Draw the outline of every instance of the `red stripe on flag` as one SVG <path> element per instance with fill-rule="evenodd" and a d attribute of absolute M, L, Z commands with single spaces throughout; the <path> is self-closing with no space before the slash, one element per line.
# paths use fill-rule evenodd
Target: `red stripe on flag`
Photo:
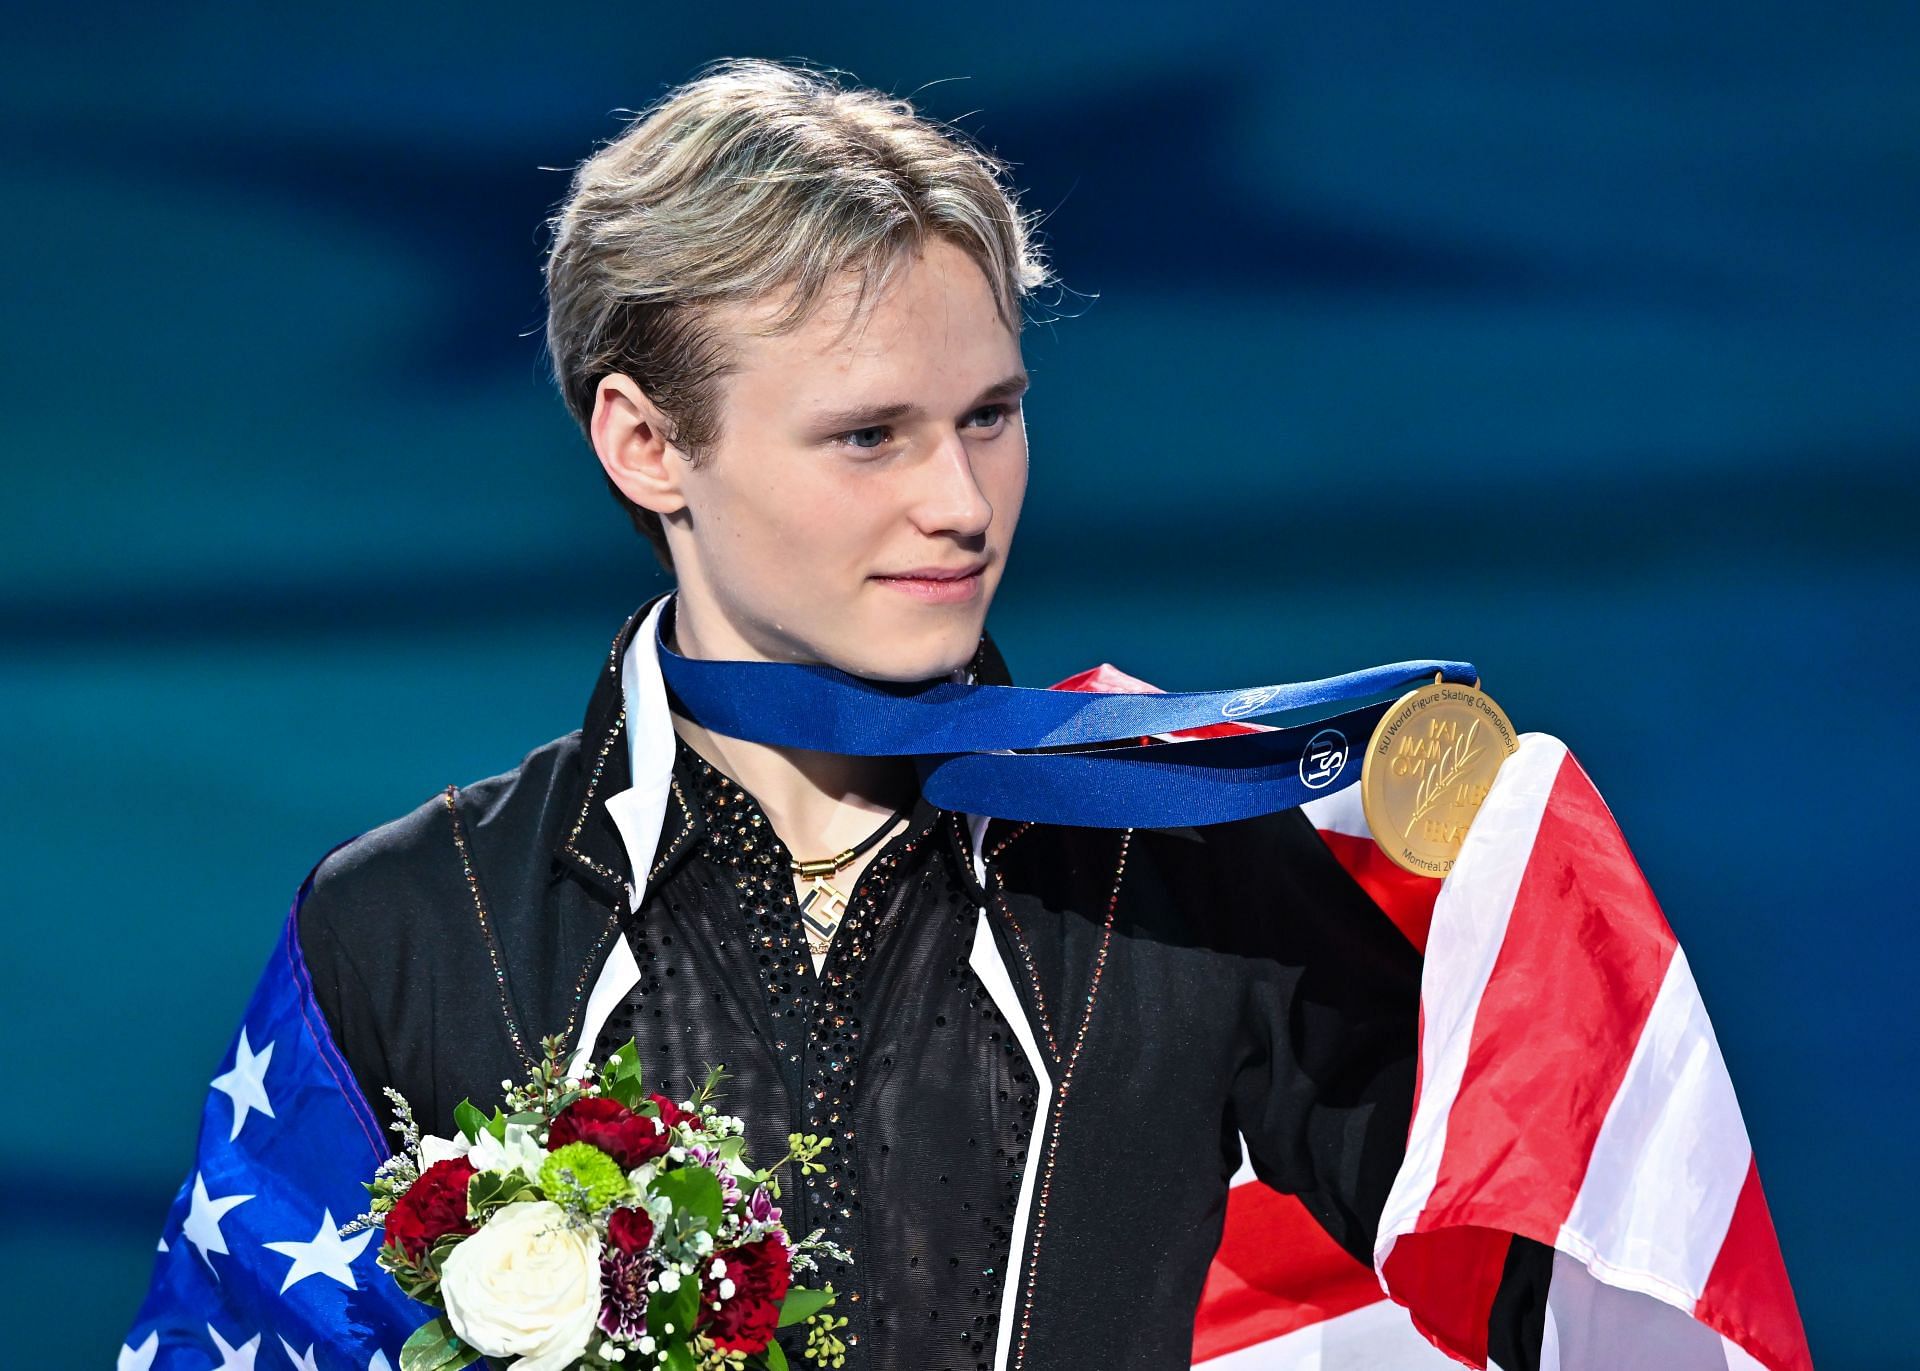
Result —
<path fill-rule="evenodd" d="M 1777 1237 L 1754 1164 L 1750 1166 L 1726 1234 L 1693 1316 L 1738 1344 L 1774 1371 L 1811 1371 L 1812 1364 L 1806 1336 L 1786 1272 Z"/>
<path fill-rule="evenodd" d="M 1486 1224 L 1552 1243 L 1572 1206 L 1601 1126 L 1624 1075 L 1677 944 L 1658 905 L 1598 793 L 1570 757 L 1559 767 L 1519 886 L 1508 928 L 1480 1002 L 1459 1095 L 1448 1117 L 1446 1148 L 1419 1229 L 1453 1224 Z"/>
<path fill-rule="evenodd" d="M 1484 1227 L 1454 1226 L 1431 1232 L 1403 1235 L 1393 1248 L 1381 1272 L 1399 1302 L 1406 1305 L 1415 1328 L 1449 1355 L 1466 1358 L 1471 1366 L 1487 1366 L 1489 1321 L 1511 1242 L 1511 1234 Z"/>
<path fill-rule="evenodd" d="M 1603 801 L 1569 754 L 1558 767 L 1519 881 L 1503 940 L 1475 1011 L 1472 1038 L 1457 1094 L 1447 1115 L 1444 1148 L 1433 1185 L 1414 1229 L 1395 1243 L 1381 1274 L 1422 1332 L 1447 1351 L 1485 1365 L 1487 1319 L 1513 1233 L 1553 1244 L 1579 1190 L 1599 1131 L 1624 1076 L 1677 944 Z"/>
<path fill-rule="evenodd" d="M 1442 882 L 1408 871 L 1393 862 L 1372 838 L 1323 829 L 1318 834 L 1338 862 L 1406 936 L 1424 955 L 1435 902 Z"/>
<path fill-rule="evenodd" d="M 1198 1362 L 1251 1346 L 1386 1298 L 1372 1270 L 1339 1247 L 1296 1198 L 1255 1181 L 1234 1186 L 1229 1192 L 1223 1237 L 1207 1279 L 1196 1317 L 1192 1360 Z"/>

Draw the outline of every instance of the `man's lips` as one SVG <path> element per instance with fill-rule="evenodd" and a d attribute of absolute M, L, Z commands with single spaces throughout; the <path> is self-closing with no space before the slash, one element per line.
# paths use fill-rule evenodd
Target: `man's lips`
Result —
<path fill-rule="evenodd" d="M 881 575 L 873 578 L 925 602 L 950 603 L 965 601 L 980 593 L 986 562 L 963 568 L 919 568 L 907 572 Z"/>
<path fill-rule="evenodd" d="M 903 580 L 928 580 L 932 581 L 955 580 L 976 575 L 985 569 L 985 562 L 957 568 L 924 567 L 895 573 L 882 573 L 878 579 Z"/>

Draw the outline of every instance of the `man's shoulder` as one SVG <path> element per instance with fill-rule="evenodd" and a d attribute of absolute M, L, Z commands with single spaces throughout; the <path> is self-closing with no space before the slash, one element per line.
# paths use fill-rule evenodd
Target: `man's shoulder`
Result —
<path fill-rule="evenodd" d="M 465 907 L 448 901 L 448 892 L 464 888 L 474 830 L 510 831 L 520 843 L 536 843 L 552 809 L 565 803 L 567 786 L 577 770 L 582 732 L 577 729 L 531 749 L 510 769 L 460 785 L 449 785 L 402 814 L 336 844 L 313 865 L 301 887 L 298 905 L 303 942 L 329 937 L 351 954 L 395 952 L 415 935 L 432 936 L 436 923 L 452 915 L 465 916 Z"/>

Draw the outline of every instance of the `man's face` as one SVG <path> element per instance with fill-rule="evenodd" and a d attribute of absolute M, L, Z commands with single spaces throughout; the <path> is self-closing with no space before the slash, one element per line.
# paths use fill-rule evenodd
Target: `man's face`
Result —
<path fill-rule="evenodd" d="M 721 311 L 717 323 L 733 333 L 742 367 L 724 380 L 720 442 L 708 461 L 692 470 L 674 453 L 686 515 L 667 524 L 679 587 L 680 648 L 704 656 L 826 663 L 871 678 L 906 681 L 940 677 L 971 659 L 1004 567 L 1026 485 L 1027 450 L 1020 396 L 1026 380 L 1017 336 L 999 321 L 986 277 L 963 250 L 937 239 L 901 268 L 862 326 L 843 331 L 853 290 L 827 295 L 798 329 L 779 337 L 751 337 L 736 325 L 772 307 L 763 300 Z"/>

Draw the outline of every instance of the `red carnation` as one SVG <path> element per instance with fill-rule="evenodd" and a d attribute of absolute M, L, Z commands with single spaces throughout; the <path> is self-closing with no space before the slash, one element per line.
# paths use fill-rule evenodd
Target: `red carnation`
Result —
<path fill-rule="evenodd" d="M 608 1154 L 625 1170 L 664 1154 L 671 1144 L 662 1121 L 639 1115 L 608 1096 L 587 1096 L 572 1102 L 549 1125 L 547 1146 L 551 1151 L 573 1142 L 585 1142 Z"/>
<path fill-rule="evenodd" d="M 388 1241 L 398 1244 L 412 1260 L 419 1261 L 436 1240 L 450 1234 L 471 1234 L 477 1230 L 468 1220 L 467 1197 L 468 1182 L 477 1170 L 464 1156 L 434 1162 L 397 1201 L 386 1217 L 385 1230 Z"/>
<path fill-rule="evenodd" d="M 732 1297 L 721 1300 L 720 1281 L 709 1274 L 702 1278 L 701 1326 L 721 1351 L 762 1352 L 777 1329 L 780 1304 L 786 1296 L 791 1282 L 790 1258 L 783 1239 L 771 1235 L 753 1243 L 715 1253 L 715 1260 L 725 1261 L 725 1277 L 735 1285 Z M 715 1300 L 721 1301 L 719 1309 L 712 1308 Z"/>
<path fill-rule="evenodd" d="M 608 1221 L 609 1244 L 623 1253 L 644 1252 L 648 1247 L 654 1232 L 654 1223 L 645 1210 L 629 1207 L 620 1207 L 611 1211 Z"/>
<path fill-rule="evenodd" d="M 683 1109 L 677 1104 L 665 1096 L 656 1093 L 649 1095 L 649 1099 L 657 1106 L 663 1125 L 671 1127 L 683 1122 L 698 1123 L 697 1116 Z"/>

